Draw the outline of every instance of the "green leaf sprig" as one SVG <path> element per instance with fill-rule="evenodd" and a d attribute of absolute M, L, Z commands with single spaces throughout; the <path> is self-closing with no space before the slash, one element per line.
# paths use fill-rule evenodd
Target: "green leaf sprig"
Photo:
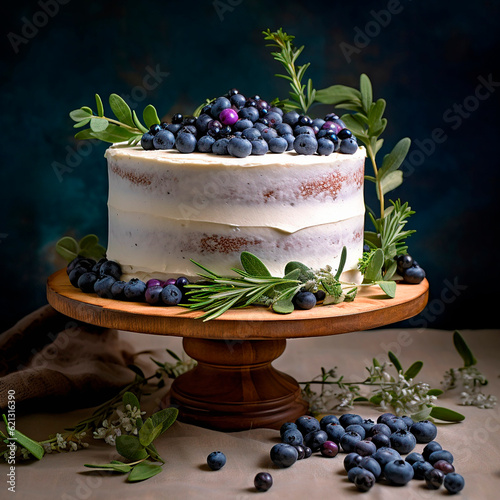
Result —
<path fill-rule="evenodd" d="M 162 467 L 152 462 L 165 463 L 153 443 L 161 435 L 175 422 L 178 414 L 178 409 L 170 407 L 154 413 L 143 422 L 142 417 L 137 417 L 135 423 L 138 430 L 138 435 L 121 435 L 116 438 L 116 449 L 118 453 L 132 462 L 126 463 L 114 460 L 107 464 L 85 464 L 86 467 L 104 470 L 109 470 L 128 475 L 127 482 L 136 482 L 148 479 L 156 475 L 162 471 Z M 123 406 L 140 409 L 139 399 L 132 392 L 126 392 L 123 396 Z"/>
<path fill-rule="evenodd" d="M 5 424 L 6 428 L 6 434 L 0 431 L 0 438 L 7 446 L 11 440 L 18 445 L 24 448 L 34 457 L 40 461 L 44 455 L 44 450 L 42 446 L 37 442 L 33 440 L 21 432 L 17 429 L 10 427 L 8 420 L 5 414 L 2 414 L 3 420 Z"/>
<path fill-rule="evenodd" d="M 272 41 L 266 46 L 278 48 L 278 51 L 272 52 L 273 57 L 283 65 L 288 75 L 278 74 L 274 76 L 288 80 L 291 86 L 290 99 L 278 101 L 273 101 L 273 105 L 278 105 L 287 111 L 294 110 L 298 110 L 305 114 L 315 101 L 316 97 L 316 91 L 313 87 L 312 80 L 308 79 L 307 85 L 302 83 L 303 76 L 311 63 L 307 63 L 301 66 L 296 66 L 296 62 L 303 50 L 304 46 L 297 48 L 292 44 L 295 37 L 286 33 L 281 28 L 274 32 L 269 29 L 263 32 L 265 39 Z"/>
<path fill-rule="evenodd" d="M 90 107 L 84 106 L 79 109 L 71 111 L 69 115 L 75 123 L 74 127 L 79 128 L 89 125 L 89 128 L 82 130 L 75 134 L 75 138 L 80 139 L 97 139 L 106 142 L 112 143 L 127 142 L 128 145 L 133 146 L 139 142 L 143 134 L 148 131 L 149 127 L 160 122 L 156 109 L 151 105 L 147 105 L 143 112 L 143 119 L 146 125 L 145 127 L 139 119 L 135 111 L 130 108 L 123 98 L 116 94 L 111 94 L 109 98 L 109 105 L 116 118 L 109 118 L 104 115 L 104 108 L 101 97 L 95 93 L 97 114 Z"/>
<path fill-rule="evenodd" d="M 56 242 L 56 252 L 63 257 L 66 261 L 70 262 L 78 256 L 81 256 L 87 258 L 91 258 L 97 261 L 106 256 L 106 250 L 103 246 L 99 244 L 99 238 L 94 234 L 88 234 L 78 241 L 71 237 L 65 236 Z"/>

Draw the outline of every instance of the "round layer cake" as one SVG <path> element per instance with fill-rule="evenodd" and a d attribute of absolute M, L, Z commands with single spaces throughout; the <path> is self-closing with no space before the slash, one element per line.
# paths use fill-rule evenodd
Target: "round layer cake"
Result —
<path fill-rule="evenodd" d="M 283 276 L 286 263 L 299 260 L 315 270 L 329 265 L 337 269 L 343 245 L 347 248 L 347 259 L 343 278 L 355 282 L 358 259 L 362 256 L 364 217 L 363 189 L 365 150 L 361 147 L 353 156 L 336 153 L 327 156 L 305 156 L 292 152 L 240 158 L 200 153 L 183 154 L 175 151 L 145 151 L 141 148 L 116 145 L 106 151 L 109 175 L 109 224 L 108 257 L 120 263 L 126 278 L 137 277 L 144 280 L 154 277 L 161 279 L 182 276 L 194 277 L 200 270 L 190 259 L 221 275 L 229 275 L 231 267 L 240 267 L 239 258 L 242 251 L 248 251 L 259 257 L 267 266 L 273 276 Z"/>

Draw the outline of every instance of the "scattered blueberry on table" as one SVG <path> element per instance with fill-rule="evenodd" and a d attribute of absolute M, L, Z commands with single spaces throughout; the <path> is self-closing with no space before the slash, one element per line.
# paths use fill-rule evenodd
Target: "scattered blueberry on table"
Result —
<path fill-rule="evenodd" d="M 221 469 L 226 463 L 226 458 L 225 454 L 220 451 L 214 451 L 209 454 L 207 458 L 207 464 L 211 470 L 216 471 Z"/>

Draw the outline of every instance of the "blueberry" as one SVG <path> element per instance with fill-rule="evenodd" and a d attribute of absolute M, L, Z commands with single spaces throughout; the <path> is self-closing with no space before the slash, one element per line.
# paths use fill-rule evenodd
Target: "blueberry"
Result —
<path fill-rule="evenodd" d="M 447 474 L 455 472 L 455 469 L 453 465 L 445 460 L 439 460 L 433 464 L 434 468 L 439 470 L 445 474 Z"/>
<path fill-rule="evenodd" d="M 94 285 L 98 278 L 97 274 L 90 272 L 86 272 L 80 276 L 78 280 L 78 286 L 82 292 L 89 293 L 94 293 Z"/>
<path fill-rule="evenodd" d="M 306 448 L 305 446 L 300 444 L 301 445 L 295 445 L 295 449 L 296 448 L 298 453 L 298 457 L 297 460 L 301 460 L 305 458 L 306 452 Z M 308 449 L 310 449 L 309 447 Z M 312 451 L 311 452 L 312 454 Z"/>
<path fill-rule="evenodd" d="M 249 98 L 246 100 L 245 107 L 250 108 L 250 107 L 257 108 L 257 100 L 253 98 Z"/>
<path fill-rule="evenodd" d="M 241 94 L 237 94 L 232 96 L 231 95 L 230 100 L 231 104 L 239 109 L 243 108 L 247 99 Z"/>
<path fill-rule="evenodd" d="M 119 280 L 121 276 L 122 272 L 121 267 L 116 261 L 109 260 L 101 265 L 99 273 L 99 277 L 112 276 L 115 280 Z"/>
<path fill-rule="evenodd" d="M 362 461 L 363 457 L 358 454 L 354 452 L 350 452 L 352 453 L 347 454 L 343 462 L 344 469 L 348 472 L 353 468 L 360 465 L 361 461 Z"/>
<path fill-rule="evenodd" d="M 412 466 L 414 471 L 414 478 L 417 479 L 424 479 L 425 473 L 429 470 L 430 470 L 434 469 L 432 465 L 428 462 L 424 461 L 418 461 L 412 464 Z"/>
<path fill-rule="evenodd" d="M 385 413 L 381 415 L 377 418 L 377 423 L 385 423 L 385 420 L 397 416 L 392 413 Z"/>
<path fill-rule="evenodd" d="M 254 123 L 259 119 L 260 115 L 259 116 L 259 111 L 254 107 L 243 107 L 238 113 L 239 117 L 242 119 L 247 119 Z"/>
<path fill-rule="evenodd" d="M 397 267 L 397 269 L 400 274 L 402 274 L 404 270 L 409 268 L 413 266 L 414 261 L 412 257 L 408 254 L 401 254 L 396 257 Z"/>
<path fill-rule="evenodd" d="M 251 141 L 259 139 L 262 137 L 260 131 L 254 127 L 250 127 L 243 130 L 242 135 L 245 139 L 247 139 Z"/>
<path fill-rule="evenodd" d="M 182 127 L 183 126 L 179 123 L 180 124 L 170 124 L 167 126 L 167 130 L 171 132 L 175 135 L 177 135 L 177 134 Z"/>
<path fill-rule="evenodd" d="M 78 288 L 78 281 L 80 277 L 84 274 L 88 272 L 88 271 L 89 270 L 84 267 L 78 266 L 71 270 L 68 277 L 71 284 L 76 288 Z"/>
<path fill-rule="evenodd" d="M 434 440 L 437 435 L 437 429 L 435 425 L 431 422 L 427 420 L 425 420 L 414 423 L 410 429 L 411 432 L 415 437 L 418 443 L 428 443 L 433 440 Z"/>
<path fill-rule="evenodd" d="M 408 269 L 405 269 L 403 273 L 403 282 L 410 284 L 420 284 L 426 276 L 425 272 L 420 266 L 416 265 Z"/>
<path fill-rule="evenodd" d="M 403 419 L 400 417 L 393 417 L 385 420 L 385 424 L 390 428 L 392 433 L 398 430 L 407 430 L 407 426 Z"/>
<path fill-rule="evenodd" d="M 285 123 L 293 127 L 297 124 L 299 117 L 300 116 L 298 112 L 293 110 L 288 112 L 283 115 L 283 123 Z"/>
<path fill-rule="evenodd" d="M 393 449 L 382 447 L 377 450 L 377 452 L 372 455 L 372 458 L 376 460 L 379 464 L 383 471 L 388 463 L 401 458 L 398 452 L 396 456 Z"/>
<path fill-rule="evenodd" d="M 126 285 L 125 281 L 118 280 L 120 281 L 115 281 L 111 287 L 110 291 L 111 291 L 112 298 L 118 300 L 125 300 L 124 289 Z"/>
<path fill-rule="evenodd" d="M 268 144 L 270 140 L 278 137 L 278 134 L 275 129 L 270 128 L 268 127 L 261 131 L 262 138 L 268 142 Z"/>
<path fill-rule="evenodd" d="M 313 120 L 312 123 L 313 126 L 319 128 L 317 129 L 321 129 L 325 122 L 326 121 L 320 118 L 317 118 Z"/>
<path fill-rule="evenodd" d="M 125 286 L 123 290 L 125 298 L 131 301 L 142 301 L 144 298 L 144 294 L 146 290 L 146 284 L 142 281 L 136 278 L 132 278 Z"/>
<path fill-rule="evenodd" d="M 373 437 L 374 436 L 378 434 L 383 434 L 389 437 L 392 433 L 391 429 L 385 424 L 383 423 L 376 423 L 370 430 L 369 434 Z"/>
<path fill-rule="evenodd" d="M 464 488 L 465 484 L 464 478 L 460 474 L 454 473 L 450 473 L 445 476 L 444 481 L 444 486 L 449 493 L 454 494 L 458 493 Z"/>
<path fill-rule="evenodd" d="M 339 422 L 338 418 L 334 415 L 326 415 L 320 419 L 320 427 L 321 429 L 326 431 L 326 426 L 331 423 L 334 423 L 339 424 Z"/>
<path fill-rule="evenodd" d="M 281 137 L 275 137 L 270 140 L 268 144 L 269 150 L 273 153 L 283 153 L 287 150 L 288 144 L 287 140 L 285 138 Z"/>
<path fill-rule="evenodd" d="M 317 290 L 314 294 L 316 298 L 317 302 L 323 301 L 326 297 L 326 293 L 322 290 Z"/>
<path fill-rule="evenodd" d="M 293 150 L 293 146 L 294 144 L 295 138 L 293 134 L 286 134 L 282 136 L 287 142 L 287 147 L 286 151 L 289 151 Z"/>
<path fill-rule="evenodd" d="M 372 488 L 376 481 L 375 477 L 370 471 L 362 469 L 359 473 L 355 475 L 354 482 L 357 489 L 364 492 L 368 491 Z"/>
<path fill-rule="evenodd" d="M 390 447 L 391 444 L 389 436 L 383 433 L 379 433 L 371 437 L 372 443 L 376 445 L 377 449 L 378 449 L 382 447 Z"/>
<path fill-rule="evenodd" d="M 285 123 L 280 123 L 275 126 L 275 129 L 280 136 L 283 136 L 287 134 L 292 134 L 293 136 L 293 130 L 291 126 L 289 124 Z"/>
<path fill-rule="evenodd" d="M 250 141 L 242 137 L 234 137 L 229 140 L 228 147 L 228 153 L 235 157 L 242 158 L 246 157 L 250 155 L 252 150 L 252 145 Z"/>
<path fill-rule="evenodd" d="M 376 481 L 381 476 L 382 470 L 380 465 L 375 459 L 370 456 L 366 456 L 362 458 L 363 459 L 359 462 L 359 466 L 365 469 L 370 471 L 375 477 Z"/>
<path fill-rule="evenodd" d="M 446 450 L 438 450 L 431 453 L 428 459 L 428 462 L 432 465 L 433 465 L 440 460 L 444 460 L 451 464 L 453 463 L 454 459 L 453 455 L 448 451 Z"/>
<path fill-rule="evenodd" d="M 91 271 L 95 273 L 99 276 L 100 276 L 100 270 L 101 266 L 108 260 L 105 258 L 101 258 L 91 269 Z"/>
<path fill-rule="evenodd" d="M 331 458 L 335 457 L 338 453 L 339 452 L 339 448 L 337 444 L 335 442 L 327 440 L 320 446 L 320 449 L 321 455 L 326 457 Z"/>
<path fill-rule="evenodd" d="M 147 132 L 145 133 L 144 133 L 141 139 L 141 145 L 144 150 L 152 150 L 154 149 L 154 145 L 153 143 L 154 137 L 151 133 Z"/>
<path fill-rule="evenodd" d="M 315 138 L 306 134 L 302 134 L 297 136 L 294 142 L 294 148 L 297 153 L 303 155 L 311 155 L 315 153 L 317 149 L 318 144 Z"/>
<path fill-rule="evenodd" d="M 113 298 L 111 291 L 112 286 L 116 281 L 115 277 L 110 276 L 106 276 L 99 279 L 94 283 L 94 291 L 99 297 L 106 298 Z"/>
<path fill-rule="evenodd" d="M 431 453 L 435 451 L 442 450 L 442 447 L 438 442 L 434 441 L 430 441 L 424 448 L 422 454 L 425 460 L 429 460 L 428 459 Z"/>
<path fill-rule="evenodd" d="M 397 485 L 405 485 L 412 479 L 414 475 L 414 471 L 412 466 L 403 460 L 395 460 L 386 464 L 384 470 L 384 474 L 387 480 L 391 483 Z"/>
<path fill-rule="evenodd" d="M 215 142 L 214 138 L 208 135 L 205 135 L 198 140 L 197 144 L 197 148 L 199 152 L 204 153 L 208 153 L 212 152 L 212 147 Z"/>
<path fill-rule="evenodd" d="M 153 143 L 155 149 L 159 150 L 163 150 L 172 149 L 175 143 L 175 137 L 170 131 L 166 130 L 161 130 L 154 136 Z"/>
<path fill-rule="evenodd" d="M 258 122 L 254 124 L 253 127 L 258 130 L 262 133 L 262 131 L 267 128 L 268 128 L 268 124 L 265 124 L 263 123 Z"/>
<path fill-rule="evenodd" d="M 171 121 L 172 121 L 173 124 L 180 124 L 182 123 L 184 118 L 182 114 L 180 113 L 176 113 L 178 114 L 174 114 Z"/>
<path fill-rule="evenodd" d="M 316 298 L 312 292 L 304 291 L 306 292 L 299 292 L 294 296 L 293 300 L 294 304 L 297 309 L 308 310 L 313 308 L 316 304 Z"/>
<path fill-rule="evenodd" d="M 227 125 L 226 125 L 222 127 L 219 132 L 219 137 L 226 137 L 230 139 L 232 138 L 232 131 L 233 133 L 231 126 Z"/>
<path fill-rule="evenodd" d="M 184 287 L 191 283 L 190 282 L 188 278 L 181 276 L 176 279 L 175 284 L 181 291 L 184 291 Z"/>
<path fill-rule="evenodd" d="M 320 430 L 320 424 L 318 420 L 311 416 L 305 415 L 298 418 L 295 422 L 298 429 L 304 436 L 310 432 Z"/>
<path fill-rule="evenodd" d="M 343 435 L 340 440 L 340 444 L 342 448 L 346 453 L 350 453 L 354 451 L 355 444 L 361 440 L 361 436 L 357 433 L 352 431 L 347 432 L 347 430 Z"/>
<path fill-rule="evenodd" d="M 424 474 L 424 478 L 426 485 L 428 489 L 439 489 L 443 482 L 445 476 L 442 471 L 434 468 L 427 470 Z"/>
<path fill-rule="evenodd" d="M 80 262 L 80 261 L 84 260 L 84 257 L 80 256 L 76 256 L 67 266 L 66 271 L 68 275 L 69 275 L 72 270 L 76 267 L 77 267 Z"/>
<path fill-rule="evenodd" d="M 303 126 L 312 126 L 313 122 L 313 121 L 309 116 L 305 115 L 300 115 L 298 119 L 298 125 Z"/>
<path fill-rule="evenodd" d="M 254 481 L 254 485 L 257 490 L 261 492 L 263 492 L 267 491 L 271 488 L 273 484 L 273 480 L 271 475 L 269 473 L 265 472 L 260 472 L 255 476 Z"/>
<path fill-rule="evenodd" d="M 252 155 L 265 155 L 269 150 L 268 145 L 266 141 L 262 139 L 257 140 L 251 141 L 252 149 Z"/>
<path fill-rule="evenodd" d="M 375 424 L 375 422 L 371 419 L 363 419 L 363 421 L 359 424 L 357 425 L 361 425 L 365 431 L 365 435 L 366 437 L 370 436 L 371 429 L 372 429 Z"/>
<path fill-rule="evenodd" d="M 334 150 L 334 143 L 329 140 L 325 138 L 321 138 L 317 140 L 318 146 L 318 147 L 317 151 L 319 155 L 325 156 L 329 156 Z"/>
<path fill-rule="evenodd" d="M 344 154 L 353 154 L 357 151 L 358 147 L 357 141 L 353 138 L 349 138 L 341 141 L 339 151 Z"/>
<path fill-rule="evenodd" d="M 304 437 L 304 442 L 305 446 L 309 447 L 314 452 L 318 451 L 323 443 L 328 440 L 328 436 L 326 432 L 322 430 L 317 430 L 307 433 Z"/>
<path fill-rule="evenodd" d="M 269 121 L 264 117 L 260 117 L 257 121 L 254 126 L 258 123 L 263 124 L 268 128 L 270 127 Z"/>
<path fill-rule="evenodd" d="M 218 118 L 220 114 L 224 109 L 231 108 L 231 103 L 228 98 L 222 97 L 218 97 L 212 105 L 212 107 L 210 111 L 213 118 L 218 119 Z"/>
<path fill-rule="evenodd" d="M 221 469 L 226 463 L 226 458 L 225 454 L 220 451 L 215 451 L 211 453 L 210 453 L 207 458 L 207 464 L 210 468 L 211 470 L 216 471 Z"/>
<path fill-rule="evenodd" d="M 233 127 L 235 131 L 244 131 L 244 130 L 253 128 L 253 124 L 251 120 L 247 119 L 241 119 L 235 123 L 234 127 Z"/>
<path fill-rule="evenodd" d="M 235 88 L 233 88 L 229 90 L 227 94 L 228 97 L 232 97 L 232 96 L 240 94 L 239 90 Z"/>
<path fill-rule="evenodd" d="M 315 133 L 313 129 L 311 127 L 305 126 L 299 126 L 294 128 L 294 135 L 297 136 L 305 134 L 305 135 L 309 135 L 313 137 L 315 137 Z"/>
<path fill-rule="evenodd" d="M 176 285 L 170 284 L 171 285 L 166 285 L 163 289 L 161 293 L 161 297 L 164 304 L 168 306 L 174 306 L 179 304 L 182 299 L 182 293 Z"/>
<path fill-rule="evenodd" d="M 222 138 L 222 139 L 215 140 L 217 141 L 212 145 L 212 152 L 218 155 L 227 155 L 228 153 L 228 149 L 229 139 L 225 138 Z"/>
<path fill-rule="evenodd" d="M 345 128 L 343 129 L 341 129 L 337 134 L 338 138 L 342 140 L 348 139 L 352 137 L 352 133 L 349 129 Z"/>
<path fill-rule="evenodd" d="M 425 460 L 422 454 L 416 452 L 412 452 L 406 456 L 405 460 L 412 465 L 416 462 L 419 461 L 425 461 Z"/>
<path fill-rule="evenodd" d="M 279 467 L 284 468 L 290 467 L 292 465 L 297 461 L 298 455 L 296 448 L 290 445 L 283 443 L 278 443 L 272 447 L 270 453 L 270 457 L 273 463 Z"/>
<path fill-rule="evenodd" d="M 366 433 L 364 427 L 359 424 L 350 424 L 345 428 L 346 432 L 349 432 L 350 431 L 358 433 L 361 437 L 361 439 L 364 439 L 366 435 Z"/>
<path fill-rule="evenodd" d="M 364 471 L 365 469 L 357 465 L 349 469 L 347 476 L 349 481 L 353 483 L 355 483 L 354 482 L 356 475 Z"/>
<path fill-rule="evenodd" d="M 155 134 L 161 130 L 161 126 L 158 124 L 152 124 L 149 130 L 150 135 L 151 133 L 154 137 Z"/>
<path fill-rule="evenodd" d="M 267 112 L 266 119 L 267 119 L 269 124 L 273 127 L 282 123 L 282 116 L 275 112 L 269 112 L 268 114 Z"/>
<path fill-rule="evenodd" d="M 328 437 L 329 440 L 333 441 L 338 444 L 340 443 L 340 440 L 344 433 L 345 435 L 345 429 L 339 424 L 333 422 L 331 423 L 326 425 L 324 429 L 327 433 Z"/>
<path fill-rule="evenodd" d="M 414 435 L 410 431 L 401 429 L 393 433 L 390 438 L 392 448 L 399 452 L 401 454 L 406 454 L 412 451 L 415 447 L 416 443 L 416 439 Z"/>
<path fill-rule="evenodd" d="M 267 115 L 270 111 L 270 106 L 268 102 L 264 100 L 260 99 L 262 100 L 257 101 L 257 109 L 259 110 L 260 116 L 267 116 Z M 281 120 L 281 116 L 280 114 L 280 118 Z"/>
<path fill-rule="evenodd" d="M 401 418 L 405 423 L 407 425 L 407 429 L 410 429 L 413 424 L 415 423 L 411 417 L 407 416 L 402 416 Z"/>
<path fill-rule="evenodd" d="M 238 120 L 239 119 L 238 114 L 235 110 L 231 108 L 227 108 L 222 111 L 219 116 L 219 120 L 223 123 L 222 124 L 230 126 L 235 124 Z"/>
<path fill-rule="evenodd" d="M 345 428 L 346 428 L 350 425 L 358 424 L 359 425 L 363 422 L 363 418 L 360 415 L 347 413 L 346 414 L 342 414 L 339 418 L 339 423 Z"/>
<path fill-rule="evenodd" d="M 324 118 L 325 121 L 330 121 L 339 118 L 337 114 L 332 112 L 333 113 L 328 113 Z"/>
<path fill-rule="evenodd" d="M 312 449 L 310 447 L 304 446 L 304 459 L 306 459 L 312 456 Z"/>
<path fill-rule="evenodd" d="M 199 135 L 202 136 L 207 134 L 208 129 L 208 125 L 212 120 L 212 119 L 211 115 L 207 114 L 201 114 L 196 121 L 195 126 Z"/>
<path fill-rule="evenodd" d="M 288 444 L 295 446 L 303 444 L 304 440 L 302 433 L 296 428 L 295 429 L 291 428 L 284 433 L 282 437 L 282 442 Z"/>
<path fill-rule="evenodd" d="M 178 151 L 182 153 L 191 153 L 195 151 L 197 140 L 196 142 L 196 138 L 193 134 L 186 132 L 179 132 L 176 138 L 175 146 Z"/>
<path fill-rule="evenodd" d="M 145 292 L 145 299 L 148 304 L 155 305 L 161 305 L 163 304 L 161 296 L 163 289 L 163 287 L 159 285 L 155 286 L 149 287 L 148 286 Z"/>
<path fill-rule="evenodd" d="M 357 442 L 354 447 L 354 452 L 355 452 L 364 457 L 373 455 L 377 450 L 377 448 L 375 444 L 370 441 L 366 440 L 362 440 L 358 442 Z"/>
<path fill-rule="evenodd" d="M 295 423 L 291 422 L 285 422 L 280 428 L 280 436 L 283 437 L 283 435 L 287 430 L 292 429 L 297 429 L 297 425 Z"/>

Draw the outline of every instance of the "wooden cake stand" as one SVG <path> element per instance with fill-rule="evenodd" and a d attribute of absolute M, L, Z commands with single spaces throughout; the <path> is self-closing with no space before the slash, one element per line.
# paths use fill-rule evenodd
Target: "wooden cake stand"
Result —
<path fill-rule="evenodd" d="M 258 427 L 278 428 L 284 421 L 293 421 L 307 411 L 307 405 L 301 398 L 299 385 L 292 377 L 273 368 L 271 363 L 284 352 L 287 338 L 322 336 L 367 330 L 410 318 L 423 310 L 428 300 L 428 283 L 425 279 L 420 285 L 398 285 L 395 299 L 387 298 L 378 287 L 362 288 L 354 302 L 325 306 L 319 306 L 307 311 L 296 311 L 288 315 L 280 315 L 258 306 L 227 311 L 218 319 L 205 322 L 196 318 L 201 314 L 181 307 L 156 307 L 143 303 L 126 302 L 100 298 L 94 294 L 86 294 L 70 285 L 65 269 L 55 273 L 47 280 L 47 300 L 58 311 L 72 318 L 95 325 L 141 333 L 183 337 L 183 346 L 187 354 L 198 362 L 196 367 L 174 380 L 169 396 L 171 404 L 179 407 L 179 420 L 223 431 L 243 430 Z"/>

